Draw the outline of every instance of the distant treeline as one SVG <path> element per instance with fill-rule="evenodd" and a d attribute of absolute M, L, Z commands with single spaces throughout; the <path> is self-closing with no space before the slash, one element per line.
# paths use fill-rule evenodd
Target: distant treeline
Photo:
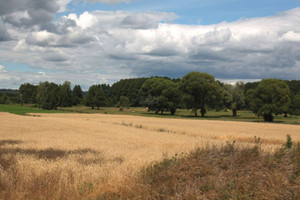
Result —
<path fill-rule="evenodd" d="M 58 84 L 50 82 L 42 82 L 38 85 L 34 85 L 27 83 L 20 85 L 19 90 L 0 90 L 0 104 L 16 103 L 25 104 L 33 104 L 38 107 L 45 109 L 57 109 L 57 107 L 69 107 L 75 105 L 81 104 L 92 107 L 92 109 L 107 106 L 113 106 L 120 107 L 120 111 L 126 107 L 132 107 L 147 106 L 149 110 L 155 111 L 157 114 L 169 111 L 173 116 L 178 108 L 183 108 L 192 109 L 196 117 L 199 110 L 202 117 L 210 109 L 231 109 L 234 117 L 238 110 L 250 110 L 267 121 L 273 121 L 273 114 L 283 114 L 285 117 L 287 113 L 294 115 L 300 115 L 300 80 L 292 80 L 292 81 L 273 79 L 265 79 L 259 82 L 245 83 L 239 82 L 234 85 L 226 84 L 216 81 L 212 75 L 199 72 L 191 72 L 181 78 L 173 79 L 166 77 L 135 78 L 127 79 L 123 79 L 111 85 L 105 84 L 92 85 L 87 92 L 83 92 L 79 84 L 71 88 L 71 83 L 67 81 L 62 84 Z"/>

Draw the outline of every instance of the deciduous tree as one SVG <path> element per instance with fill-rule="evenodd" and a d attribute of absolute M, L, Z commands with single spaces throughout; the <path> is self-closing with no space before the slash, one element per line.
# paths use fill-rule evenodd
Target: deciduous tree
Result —
<path fill-rule="evenodd" d="M 290 103 L 290 97 L 291 93 L 288 85 L 283 81 L 275 79 L 265 79 L 260 82 L 255 90 L 249 90 L 247 97 L 251 100 L 250 104 L 251 108 L 252 111 L 259 116 L 263 116 L 265 121 L 273 122 L 273 114 L 281 114 L 288 111 L 288 110 Z"/>
<path fill-rule="evenodd" d="M 105 104 L 106 99 L 105 95 L 100 86 L 101 85 L 92 85 L 89 89 L 89 90 L 86 96 L 86 105 L 91 107 L 93 110 L 96 106 L 99 110 L 100 106 L 104 106 L 105 106 Z"/>
<path fill-rule="evenodd" d="M 222 93 L 222 89 L 220 85 L 211 74 L 203 73 L 194 71 L 189 73 L 182 78 L 181 84 L 181 88 L 183 92 L 187 94 L 188 100 L 187 107 L 193 109 L 195 113 L 195 117 L 197 117 L 197 112 L 199 108 L 201 113 L 202 118 L 205 115 L 207 106 L 214 107 L 218 104 L 221 103 Z"/>
<path fill-rule="evenodd" d="M 179 89 L 179 85 L 171 80 L 166 78 L 158 77 L 153 77 L 144 82 L 139 93 L 146 98 L 145 99 L 146 104 L 150 110 L 155 110 L 156 114 L 160 111 L 162 115 L 164 111 L 165 110 L 170 110 L 172 116 L 173 115 L 174 115 L 178 106 L 180 102 L 180 98 L 181 94 Z"/>

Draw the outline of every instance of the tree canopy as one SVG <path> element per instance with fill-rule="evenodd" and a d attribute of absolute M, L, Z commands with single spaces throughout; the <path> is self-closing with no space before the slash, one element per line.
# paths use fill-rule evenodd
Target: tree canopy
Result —
<path fill-rule="evenodd" d="M 75 85 L 72 92 L 73 104 L 73 105 L 77 105 L 80 104 L 83 98 L 83 92 L 80 85 Z"/>
<path fill-rule="evenodd" d="M 244 87 L 244 83 L 242 82 L 238 82 L 234 85 L 225 84 L 223 87 L 224 88 L 223 95 L 223 101 L 226 108 L 231 109 L 234 117 L 237 115 L 237 110 L 240 110 L 245 108 L 245 104 Z"/>
<path fill-rule="evenodd" d="M 251 110 L 256 114 L 260 116 L 263 116 L 265 121 L 273 121 L 273 114 L 277 115 L 282 113 L 287 112 L 290 104 L 290 97 L 291 93 L 288 85 L 283 81 L 275 79 L 265 79 L 260 82 L 255 90 L 249 90 L 248 93 L 249 94 L 248 97 L 251 101 L 250 106 L 251 106 Z"/>
<path fill-rule="evenodd" d="M 38 107 L 45 109 L 51 110 L 52 109 L 57 109 L 57 108 L 59 104 L 58 94 L 59 92 L 59 87 L 57 84 L 50 82 L 52 83 L 46 82 L 41 82 L 38 87 L 37 96 L 37 103 Z"/>
<path fill-rule="evenodd" d="M 145 102 L 148 107 L 149 110 L 154 110 L 157 114 L 159 111 L 163 114 L 164 110 L 169 110 L 171 113 L 171 115 L 174 115 L 178 106 L 180 102 L 180 97 L 181 93 L 180 92 L 178 83 L 176 83 L 169 79 L 157 77 L 153 77 L 145 81 L 143 85 L 141 87 L 140 94 L 145 97 Z"/>
<path fill-rule="evenodd" d="M 222 90 L 220 85 L 211 74 L 203 73 L 194 71 L 189 73 L 183 77 L 181 82 L 181 86 L 180 86 L 182 90 L 187 96 L 186 96 L 188 104 L 187 107 L 192 108 L 195 112 L 195 116 L 197 116 L 197 112 L 199 108 L 201 113 L 202 118 L 205 115 L 207 106 L 213 107 L 217 105 L 221 102 L 222 94 Z"/>
<path fill-rule="evenodd" d="M 86 97 L 86 105 L 91 107 L 93 110 L 96 106 L 99 110 L 100 106 L 105 106 L 106 97 L 104 92 L 102 90 L 100 85 L 92 85 L 89 89 L 89 90 Z"/>
<path fill-rule="evenodd" d="M 67 107 L 80 104 L 84 104 L 92 108 L 106 106 L 117 106 L 122 109 L 129 106 L 136 107 L 145 105 L 149 109 L 162 114 L 168 110 L 173 116 L 178 108 L 183 108 L 192 109 L 196 117 L 200 108 L 201 116 L 204 116 L 207 110 L 224 108 L 231 109 L 233 116 L 236 116 L 238 110 L 252 110 L 257 116 L 263 116 L 266 121 L 273 121 L 273 115 L 283 114 L 300 115 L 300 80 L 288 80 L 266 79 L 258 82 L 246 83 L 238 82 L 234 85 L 225 84 L 218 81 L 210 74 L 193 71 L 180 78 L 159 77 L 123 79 L 115 83 L 111 86 L 103 83 L 91 86 L 88 91 L 82 91 L 80 85 L 75 85 L 72 91 L 70 82 L 66 81 L 62 84 L 58 84 L 50 82 L 42 82 L 38 85 L 27 83 L 21 84 L 18 90 L 0 89 L 0 104 L 13 104 L 18 103 L 35 104 L 35 106 L 46 109 L 57 109 L 57 107 Z"/>
<path fill-rule="evenodd" d="M 36 103 L 37 91 L 38 86 L 33 85 L 29 83 L 25 83 L 20 85 L 19 90 L 20 98 L 22 103 Z"/>

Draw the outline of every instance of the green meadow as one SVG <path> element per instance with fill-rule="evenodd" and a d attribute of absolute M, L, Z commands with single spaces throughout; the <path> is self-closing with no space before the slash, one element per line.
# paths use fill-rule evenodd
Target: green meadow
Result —
<path fill-rule="evenodd" d="M 175 115 L 171 116 L 169 112 L 165 112 L 162 114 L 156 114 L 152 111 L 147 111 L 146 107 L 132 107 L 128 109 L 124 109 L 120 112 L 119 108 L 113 107 L 102 107 L 99 109 L 92 109 L 89 107 L 81 105 L 69 107 L 58 107 L 57 110 L 47 110 L 36 108 L 32 104 L 24 105 L 8 105 L 0 104 L 0 112 L 7 112 L 21 115 L 25 115 L 27 113 L 79 113 L 102 114 L 109 114 L 128 115 L 143 116 L 148 117 L 171 118 L 193 119 L 198 120 L 211 120 L 234 121 L 259 122 L 264 122 L 263 117 L 258 117 L 250 111 L 238 111 L 236 117 L 232 117 L 232 112 L 229 110 L 222 110 L 218 111 L 214 110 L 208 110 L 204 117 L 194 117 L 194 113 L 190 110 L 184 109 L 178 109 Z M 288 117 L 283 117 L 280 115 L 274 116 L 274 123 L 300 124 L 300 116 L 288 115 Z"/>

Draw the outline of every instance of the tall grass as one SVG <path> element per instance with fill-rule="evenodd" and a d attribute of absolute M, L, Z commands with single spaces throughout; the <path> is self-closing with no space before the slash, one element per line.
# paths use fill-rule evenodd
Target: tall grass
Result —
<path fill-rule="evenodd" d="M 105 194 L 107 199 L 113 198 L 118 199 L 217 199 L 292 199 L 296 200 L 300 199 L 300 142 L 292 147 L 294 148 L 282 148 L 272 153 L 268 153 L 263 151 L 258 144 L 252 147 L 245 147 L 237 146 L 233 143 L 229 143 L 221 147 L 214 146 L 205 148 L 199 148 L 186 155 L 175 156 L 156 163 L 141 170 L 139 176 L 130 190 L 123 188 L 116 197 L 116 193 L 110 194 Z"/>
<path fill-rule="evenodd" d="M 290 149 L 284 146 L 272 153 L 264 152 L 258 143 L 251 147 L 239 146 L 234 143 L 228 143 L 223 146 L 214 146 L 203 148 L 198 148 L 191 152 L 173 156 L 154 163 L 141 169 L 136 175 L 127 179 L 122 186 L 114 187 L 102 186 L 82 180 L 78 182 L 78 174 L 70 168 L 66 169 L 59 167 L 54 168 L 50 171 L 45 171 L 38 173 L 34 171 L 24 171 L 24 167 L 18 160 L 18 155 L 21 151 L 7 151 L 5 147 L 0 149 L 0 199 L 95 199 L 95 200 L 106 199 L 187 199 L 300 199 L 300 143 L 294 144 Z M 34 151 L 38 159 L 55 159 L 72 154 L 97 153 L 88 149 L 79 151 L 65 152 L 56 151 L 51 148 L 42 152 L 43 157 L 39 157 L 41 152 Z M 94 161 L 85 161 L 85 165 L 96 164 L 101 164 L 105 159 Z M 115 162 L 122 162 L 122 158 L 117 158 Z"/>

